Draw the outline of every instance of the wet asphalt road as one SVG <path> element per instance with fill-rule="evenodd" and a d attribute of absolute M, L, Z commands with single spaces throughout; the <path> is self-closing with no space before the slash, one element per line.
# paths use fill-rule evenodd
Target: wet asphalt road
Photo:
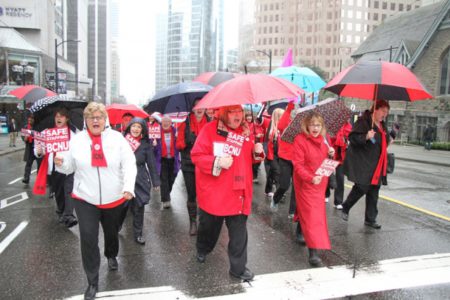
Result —
<path fill-rule="evenodd" d="M 31 187 L 26 187 L 19 181 L 7 184 L 23 175 L 22 151 L 0 157 L 0 199 L 16 196 L 3 202 L 0 208 L 0 242 L 4 242 L 22 222 L 28 222 L 25 228 L 0 254 L 0 299 L 59 299 L 82 294 L 87 285 L 84 273 L 82 269 L 77 226 L 69 230 L 57 222 L 54 201 L 47 198 L 32 196 Z M 197 263 L 195 257 L 195 237 L 188 236 L 188 219 L 185 203 L 181 197 L 173 197 L 171 210 L 160 210 L 159 194 L 154 193 L 151 203 L 146 209 L 144 229 L 147 243 L 144 247 L 133 242 L 131 218 L 127 218 L 124 228 L 120 234 L 119 271 L 108 273 L 106 261 L 103 257 L 100 272 L 99 291 L 107 291 L 149 287 L 171 286 L 191 297 L 203 297 L 238 293 L 243 290 L 238 281 L 228 276 L 227 243 L 225 227 L 214 251 L 208 256 L 205 264 Z M 344 265 L 357 269 L 387 259 L 450 252 L 450 222 L 385 200 L 379 200 L 379 221 L 383 226 L 380 231 L 363 226 L 364 201 L 360 201 L 351 211 L 349 223 L 342 221 L 339 212 L 332 207 L 332 198 L 327 207 L 329 229 L 333 250 L 320 253 L 324 263 L 328 267 Z M 288 203 L 281 204 L 277 214 L 270 211 L 268 202 L 263 193 L 263 184 L 254 185 L 253 211 L 248 223 L 249 238 L 248 253 L 248 266 L 256 275 L 308 269 L 307 249 L 294 241 L 294 226 L 288 218 Z M 380 194 L 450 217 L 450 183 L 450 168 L 411 162 L 398 161 L 395 174 L 390 178 L 390 186 L 382 189 Z M 446 299 L 450 293 L 450 283 L 359 295 L 353 299 Z M 29 199 L 19 202 L 25 191 Z M 100 235 L 101 253 L 103 241 Z"/>

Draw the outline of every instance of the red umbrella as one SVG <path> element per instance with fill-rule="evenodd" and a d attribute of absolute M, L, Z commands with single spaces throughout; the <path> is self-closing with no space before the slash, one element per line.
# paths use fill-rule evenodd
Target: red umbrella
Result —
<path fill-rule="evenodd" d="M 207 94 L 200 101 L 196 106 L 196 108 L 215 108 L 232 105 L 253 104 L 282 99 L 296 97 L 305 92 L 297 86 L 283 79 L 263 74 L 246 74 L 224 82 L 216 86 Z"/>
<path fill-rule="evenodd" d="M 347 68 L 338 74 L 323 88 L 341 96 L 358 98 L 372 100 L 397 100 L 412 101 L 428 99 L 433 97 L 420 82 L 416 76 L 407 68 L 401 64 L 382 61 L 361 61 Z"/>
<path fill-rule="evenodd" d="M 199 82 L 212 86 L 216 86 L 222 82 L 244 75 L 239 73 L 225 72 L 207 72 L 201 74 L 192 80 L 195 81 Z"/>
<path fill-rule="evenodd" d="M 20 99 L 25 101 L 28 104 L 32 103 L 38 100 L 47 97 L 54 96 L 58 95 L 56 93 L 40 86 L 32 85 L 27 85 L 16 88 L 8 93 Z"/>
<path fill-rule="evenodd" d="M 128 113 L 134 116 L 132 117 L 148 118 L 149 116 L 145 111 L 133 104 L 125 104 L 113 103 L 115 104 L 108 105 L 106 108 L 107 111 L 110 124 L 120 124 L 122 120 L 123 115 L 127 113 Z"/>

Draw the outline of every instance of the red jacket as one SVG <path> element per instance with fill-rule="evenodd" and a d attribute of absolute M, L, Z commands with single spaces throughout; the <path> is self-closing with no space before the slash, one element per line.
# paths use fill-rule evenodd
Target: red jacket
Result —
<path fill-rule="evenodd" d="M 251 211 L 252 195 L 252 155 L 254 144 L 250 138 L 246 138 L 244 142 L 239 156 L 233 156 L 233 163 L 228 170 L 222 169 L 219 176 L 212 176 L 213 164 L 215 159 L 214 152 L 214 144 L 225 143 L 226 138 L 217 133 L 217 127 L 218 121 L 215 120 L 205 125 L 197 138 L 191 153 L 191 159 L 195 166 L 196 186 L 198 207 L 212 215 L 223 216 L 229 216 L 242 214 L 249 215 Z M 234 182 L 235 178 L 242 178 L 244 189 L 233 189 Z M 242 134 L 242 127 L 235 130 L 228 129 L 230 132 Z"/>
<path fill-rule="evenodd" d="M 348 145 L 348 143 L 349 135 L 352 129 L 352 126 L 350 122 L 347 122 L 347 123 L 343 125 L 337 133 L 336 135 L 336 139 L 333 146 L 335 150 L 335 155 L 334 159 L 338 161 L 342 164 L 345 158 L 346 152 Z"/>
<path fill-rule="evenodd" d="M 317 185 L 311 183 L 316 171 L 324 160 L 328 157 L 328 146 L 326 145 L 322 136 L 314 137 L 302 133 L 297 135 L 294 141 L 294 148 L 293 165 L 294 169 L 293 180 L 295 189 L 297 209 L 295 219 L 300 218 L 302 231 L 308 248 L 321 249 L 330 249 L 331 247 L 328 232 L 325 205 L 325 191 L 328 181 L 328 177 L 323 177 L 321 183 Z"/>
<path fill-rule="evenodd" d="M 279 121 L 278 125 L 278 129 L 281 134 L 283 133 L 285 129 L 289 126 L 291 120 L 290 116 L 292 111 L 294 108 L 294 103 L 290 102 L 287 106 L 285 111 Z M 290 161 L 292 160 L 293 145 L 280 139 L 279 145 L 278 148 L 278 156 L 283 159 Z"/>

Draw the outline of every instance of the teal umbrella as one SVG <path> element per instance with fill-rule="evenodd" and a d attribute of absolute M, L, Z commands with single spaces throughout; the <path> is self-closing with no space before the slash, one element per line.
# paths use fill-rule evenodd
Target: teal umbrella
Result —
<path fill-rule="evenodd" d="M 291 82 L 298 86 L 305 91 L 310 93 L 318 91 L 326 85 L 326 82 L 318 75 L 312 70 L 310 68 L 304 67 L 288 66 L 290 67 L 282 67 L 278 68 L 271 73 L 271 75 L 280 78 L 282 78 Z"/>

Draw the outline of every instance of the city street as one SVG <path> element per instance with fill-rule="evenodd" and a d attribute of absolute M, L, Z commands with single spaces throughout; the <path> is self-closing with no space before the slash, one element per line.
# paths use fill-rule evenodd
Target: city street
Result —
<path fill-rule="evenodd" d="M 277 212 L 272 212 L 263 190 L 265 180 L 261 171 L 259 184 L 254 184 L 253 210 L 249 220 L 248 267 L 257 275 L 252 283 L 242 283 L 229 276 L 228 269 L 226 226 L 216 247 L 203 264 L 197 262 L 195 256 L 195 238 L 188 235 L 189 224 L 186 207 L 179 182 L 175 183 L 171 210 L 160 210 L 159 193 L 154 193 L 150 204 L 146 209 L 144 229 L 147 245 L 141 246 L 134 242 L 130 214 L 120 234 L 119 271 L 108 271 L 106 259 L 102 257 L 98 298 L 127 299 L 181 299 L 222 296 L 235 299 L 306 299 L 340 298 L 365 299 L 445 299 L 450 293 L 450 152 L 426 151 L 421 148 L 394 146 L 391 150 L 404 159 L 397 159 L 395 173 L 389 177 L 389 186 L 381 188 L 378 220 L 382 228 L 377 230 L 364 226 L 364 199 L 351 210 L 348 223 L 342 220 L 339 211 L 333 207 L 333 196 L 327 205 L 328 225 L 333 250 L 320 252 L 325 268 L 311 269 L 307 259 L 307 248 L 294 241 L 295 228 L 288 216 L 288 196 Z M 78 226 L 68 229 L 58 223 L 55 211 L 55 202 L 45 197 L 34 196 L 31 191 L 36 174 L 31 177 L 30 187 L 21 182 L 24 166 L 22 150 L 0 155 L 0 299 L 81 299 L 87 284 L 81 261 Z M 103 241 L 101 233 L 99 245 L 103 254 Z M 346 194 L 351 186 L 347 182 Z"/>

